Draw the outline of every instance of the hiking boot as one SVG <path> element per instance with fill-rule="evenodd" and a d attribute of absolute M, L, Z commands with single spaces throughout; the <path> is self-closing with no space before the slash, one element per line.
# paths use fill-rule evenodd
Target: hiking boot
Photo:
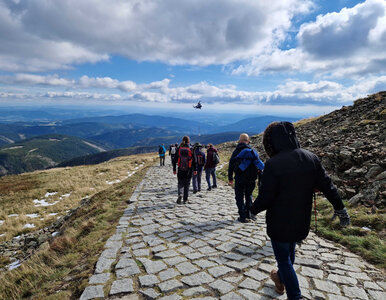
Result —
<path fill-rule="evenodd" d="M 212 188 L 217 188 L 217 185 L 213 185 Z"/>
<path fill-rule="evenodd" d="M 242 223 L 247 223 L 249 222 L 245 219 L 241 219 L 240 217 L 236 220 Z"/>
<path fill-rule="evenodd" d="M 270 274 L 270 277 L 273 282 L 274 282 L 275 286 L 275 291 L 279 294 L 284 294 L 284 287 L 285 289 L 283 282 L 282 284 L 276 270 L 272 270 Z"/>
<path fill-rule="evenodd" d="M 182 197 L 180 196 L 178 196 L 176 203 L 179 204 L 181 204 L 181 201 Z"/>
<path fill-rule="evenodd" d="M 207 191 L 211 191 L 212 190 L 210 186 L 208 189 L 207 187 Z"/>
<path fill-rule="evenodd" d="M 256 221 L 257 217 L 256 219 L 256 215 L 255 215 L 250 212 L 249 213 L 248 211 L 247 216 L 246 218 L 251 220 Z"/>
<path fill-rule="evenodd" d="M 192 192 L 194 193 L 192 194 L 195 194 L 199 191 L 196 190 Z"/>
<path fill-rule="evenodd" d="M 184 199 L 183 202 L 184 204 L 188 203 L 188 199 Z"/>

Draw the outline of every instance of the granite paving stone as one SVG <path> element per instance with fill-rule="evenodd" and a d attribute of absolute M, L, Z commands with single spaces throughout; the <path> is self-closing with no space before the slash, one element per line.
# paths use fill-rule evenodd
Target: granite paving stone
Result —
<path fill-rule="evenodd" d="M 209 284 L 209 286 L 213 288 L 213 289 L 217 291 L 221 294 L 225 294 L 233 290 L 236 287 L 231 284 L 223 280 L 219 279 Z"/>
<path fill-rule="evenodd" d="M 209 268 L 208 271 L 212 276 L 216 277 L 216 278 L 224 275 L 230 272 L 233 272 L 234 270 L 234 269 L 224 266 L 215 266 L 217 267 Z"/>
<path fill-rule="evenodd" d="M 92 284 L 104 284 L 110 279 L 111 273 L 99 273 L 101 274 L 96 274 L 91 276 L 89 280 L 89 283 Z"/>
<path fill-rule="evenodd" d="M 173 279 L 172 280 L 166 281 L 159 284 L 158 286 L 163 293 L 168 293 L 175 290 L 180 288 L 184 286 L 183 285 L 180 281 Z"/>
<path fill-rule="evenodd" d="M 86 287 L 82 294 L 80 298 L 80 300 L 85 300 L 99 298 L 104 298 L 104 296 L 103 285 L 98 285 L 96 286 L 90 286 Z"/>
<path fill-rule="evenodd" d="M 157 276 L 153 275 L 145 275 L 143 276 L 139 276 L 139 282 L 142 288 L 143 287 L 152 287 L 160 282 Z"/>
<path fill-rule="evenodd" d="M 133 287 L 133 283 L 132 279 L 120 279 L 122 280 L 117 280 L 112 283 L 111 289 L 109 294 L 112 295 L 121 293 L 125 293 L 132 292 L 134 291 Z"/>
<path fill-rule="evenodd" d="M 259 213 L 255 221 L 244 224 L 236 221 L 238 216 L 233 189 L 219 180 L 217 189 L 207 192 L 204 184 L 201 192 L 190 194 L 188 204 L 176 205 L 177 189 L 177 180 L 170 167 L 170 157 L 167 157 L 165 167 L 155 166 L 149 168 L 144 178 L 134 191 L 114 233 L 109 237 L 97 262 L 94 271 L 80 299 L 85 300 L 111 295 L 111 299 L 133 300 L 138 299 L 220 299 L 224 300 L 251 299 L 265 300 L 274 299 L 285 300 L 288 296 L 276 294 L 273 282 L 269 278 L 270 271 L 277 268 L 270 240 L 266 234 L 265 213 Z M 386 300 L 386 285 L 383 272 L 341 246 L 319 237 L 311 230 L 307 238 L 296 249 L 295 269 L 304 298 L 316 300 L 328 299 L 341 300 Z"/>

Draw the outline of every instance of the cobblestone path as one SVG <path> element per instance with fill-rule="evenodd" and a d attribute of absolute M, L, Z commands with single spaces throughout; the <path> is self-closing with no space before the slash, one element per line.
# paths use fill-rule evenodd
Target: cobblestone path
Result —
<path fill-rule="evenodd" d="M 110 237 L 96 265 L 94 274 L 89 280 L 89 284 L 81 296 L 81 300 L 107 297 L 109 299 L 227 299 L 231 300 L 244 299 L 286 299 L 285 295 L 280 296 L 274 290 L 274 286 L 269 277 L 269 272 L 276 267 L 271 246 L 266 234 L 264 214 L 260 214 L 254 223 L 243 224 L 236 221 L 237 212 L 232 188 L 220 182 L 218 188 L 206 192 L 206 182 L 203 186 L 203 191 L 189 197 L 189 203 L 184 205 L 176 205 L 177 191 L 177 181 L 168 162 L 167 166 L 150 168 L 145 178 L 137 188 L 117 227 L 116 234 Z M 307 299 L 332 299 L 336 300 L 353 299 L 386 299 L 386 284 L 384 274 L 344 248 L 333 244 L 310 233 L 309 237 L 297 248 L 296 269 L 303 295 Z"/>

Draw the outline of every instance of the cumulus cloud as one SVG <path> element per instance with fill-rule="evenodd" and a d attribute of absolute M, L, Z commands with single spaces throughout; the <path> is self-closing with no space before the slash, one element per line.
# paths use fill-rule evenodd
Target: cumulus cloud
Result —
<path fill-rule="evenodd" d="M 343 77 L 347 76 L 356 77 L 372 74 L 383 74 L 386 66 L 386 19 L 386 0 L 368 0 L 363 3 L 357 5 L 352 8 L 345 8 L 338 12 L 321 15 L 313 22 L 302 24 L 297 35 L 298 47 L 287 50 L 274 49 L 269 53 L 255 56 L 250 62 L 235 69 L 234 74 L 246 73 L 250 75 L 256 75 L 265 72 L 318 72 L 319 76 Z"/>
<path fill-rule="evenodd" d="M 24 84 L 41 87 L 37 90 L 27 87 L 23 90 L 18 84 L 16 90 L 12 91 L 12 84 L 7 88 L 9 92 L 0 92 L 0 98 L 7 99 L 40 99 L 44 98 L 55 99 L 102 100 L 115 101 L 130 101 L 157 103 L 190 103 L 200 100 L 206 103 L 223 103 L 228 104 L 232 103 L 256 105 L 260 104 L 283 105 L 303 105 L 312 104 L 324 106 L 329 105 L 348 104 L 357 98 L 379 91 L 381 87 L 386 87 L 386 76 L 374 76 L 359 79 L 349 86 L 333 81 L 326 80 L 312 81 L 287 80 L 272 91 L 265 91 L 261 92 L 240 90 L 235 85 L 214 85 L 204 81 L 185 86 L 172 86 L 170 78 L 143 84 L 139 84 L 129 81 L 120 81 L 111 77 L 95 78 L 83 76 L 78 80 L 72 80 L 61 78 L 56 75 L 44 76 L 27 76 L 23 74 L 19 74 L 14 77 L 0 77 L 0 82 L 15 83 L 23 82 Z M 64 87 L 65 91 L 57 91 L 57 87 Z M 98 92 L 99 88 L 104 92 Z M 42 92 L 43 86 L 46 91 Z"/>
<path fill-rule="evenodd" d="M 76 63 L 93 62 L 109 59 L 109 55 L 118 54 L 139 61 L 161 61 L 171 64 L 186 64 L 197 65 L 222 64 L 251 57 L 275 46 L 285 38 L 285 31 L 291 27 L 291 20 L 295 15 L 307 12 L 312 5 L 310 0 L 283 0 L 260 1 L 236 0 L 201 0 L 191 1 L 169 0 L 117 0 L 113 1 L 93 0 L 70 0 L 64 1 L 46 0 L 42 1 L 30 0 L 18 1 L 0 0 L 0 69 L 10 71 L 37 71 L 67 68 Z"/>

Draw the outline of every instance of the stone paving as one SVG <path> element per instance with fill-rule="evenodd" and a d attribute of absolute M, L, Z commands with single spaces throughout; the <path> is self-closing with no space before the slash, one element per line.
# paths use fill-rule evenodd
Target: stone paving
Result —
<path fill-rule="evenodd" d="M 206 191 L 206 183 L 203 176 L 204 183 L 202 192 L 190 195 L 188 204 L 176 205 L 177 191 L 177 180 L 168 161 L 165 167 L 155 166 L 150 168 L 146 176 L 131 197 L 131 201 L 120 220 L 114 235 L 109 238 L 95 268 L 95 271 L 82 295 L 81 300 L 100 298 L 117 299 L 206 299 L 236 300 L 241 299 L 286 299 L 286 295 L 280 295 L 275 292 L 273 283 L 269 278 L 269 272 L 276 267 L 272 249 L 266 233 L 264 214 L 260 214 L 254 222 L 244 224 L 237 222 L 237 211 L 232 188 L 220 182 L 217 189 Z M 383 273 L 346 249 L 318 237 L 311 232 L 309 237 L 298 247 L 295 264 L 303 296 L 307 299 L 363 299 L 386 300 L 386 281 Z"/>

